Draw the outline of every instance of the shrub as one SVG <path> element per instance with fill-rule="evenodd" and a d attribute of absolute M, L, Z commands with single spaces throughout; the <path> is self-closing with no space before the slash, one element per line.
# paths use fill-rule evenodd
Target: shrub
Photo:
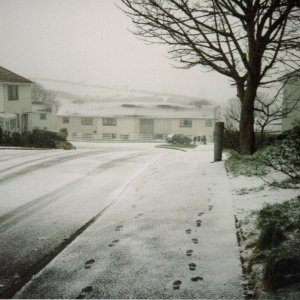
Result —
<path fill-rule="evenodd" d="M 285 174 L 295 181 L 300 181 L 300 126 L 298 125 L 293 129 L 284 133 L 273 139 L 272 145 L 265 148 L 258 152 L 254 155 L 256 159 L 265 165 L 270 167 Z"/>
<path fill-rule="evenodd" d="M 259 211 L 257 218 L 257 227 L 260 231 L 260 234 L 258 238 L 257 245 L 261 250 L 271 249 L 277 246 L 282 242 L 287 239 L 288 233 L 300 227 L 300 197 L 289 201 L 286 201 L 281 204 L 270 204 L 266 205 L 263 209 Z"/>
<path fill-rule="evenodd" d="M 40 130 L 34 130 L 31 132 L 25 132 L 21 133 L 15 132 L 11 133 L 5 132 L 0 133 L 0 145 L 11 146 L 34 147 L 39 148 L 51 148 L 74 149 L 74 147 L 71 143 L 67 142 L 67 136 L 68 134 L 66 129 L 61 129 L 59 133 L 55 132 L 46 131 Z"/>
<path fill-rule="evenodd" d="M 229 157 L 226 161 L 226 167 L 228 171 L 232 172 L 236 176 L 240 175 L 249 176 L 259 176 L 267 174 L 268 168 L 263 164 L 256 160 L 257 159 L 253 156 L 243 156 L 234 151 L 230 151 L 229 153 Z"/>
<path fill-rule="evenodd" d="M 62 141 L 67 141 L 68 133 L 67 128 L 61 128 L 59 131 L 59 135 Z"/>
<path fill-rule="evenodd" d="M 282 245 L 272 251 L 266 260 L 263 277 L 265 287 L 269 290 L 273 291 L 279 288 L 293 285 L 300 284 L 300 243 L 299 239 L 297 240 L 292 240 L 282 244 Z"/>

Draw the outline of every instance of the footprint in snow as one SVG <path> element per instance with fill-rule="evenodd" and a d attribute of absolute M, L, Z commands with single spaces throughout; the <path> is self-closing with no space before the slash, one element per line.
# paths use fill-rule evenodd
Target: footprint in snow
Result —
<path fill-rule="evenodd" d="M 95 261 L 94 259 L 92 259 L 88 260 L 85 264 L 85 269 L 91 269 L 91 265 L 96 262 Z"/>
<path fill-rule="evenodd" d="M 116 231 L 120 231 L 123 227 L 123 225 L 120 225 L 116 227 L 115 230 Z"/>
<path fill-rule="evenodd" d="M 138 218 L 144 215 L 141 213 L 139 213 L 139 214 L 134 217 L 134 218 Z"/>
<path fill-rule="evenodd" d="M 192 256 L 193 250 L 187 250 L 186 253 L 187 256 Z"/>
<path fill-rule="evenodd" d="M 192 241 L 194 244 L 198 244 L 198 239 L 194 238 L 193 237 Z"/>
<path fill-rule="evenodd" d="M 202 221 L 200 220 L 198 220 L 196 221 L 197 227 L 201 227 L 201 225 Z"/>
<path fill-rule="evenodd" d="M 195 276 L 197 277 L 193 277 L 192 276 L 191 281 L 195 282 L 204 280 L 203 279 L 203 277 L 199 276 Z"/>
<path fill-rule="evenodd" d="M 196 270 L 196 264 L 194 263 L 190 263 L 189 265 L 189 269 L 192 271 Z"/>
<path fill-rule="evenodd" d="M 181 287 L 179 286 L 183 283 L 179 280 L 177 280 L 173 282 L 173 289 L 175 290 L 177 290 Z"/>
<path fill-rule="evenodd" d="M 83 288 L 81 292 L 86 293 L 88 293 L 92 291 L 93 290 L 92 286 L 88 286 L 84 288 Z M 86 299 L 86 295 L 84 294 L 80 294 L 74 299 Z"/>
<path fill-rule="evenodd" d="M 112 247 L 119 243 L 119 240 L 118 239 L 113 241 L 109 244 L 107 245 L 110 247 Z"/>
<path fill-rule="evenodd" d="M 91 292 L 93 289 L 93 287 L 92 286 L 88 286 L 84 288 L 83 287 L 82 292 L 87 293 Z"/>
<path fill-rule="evenodd" d="M 209 205 L 209 206 L 208 210 L 211 211 L 213 207 L 213 205 Z"/>
<path fill-rule="evenodd" d="M 191 229 L 186 229 L 186 233 L 189 234 L 191 234 Z"/>
<path fill-rule="evenodd" d="M 130 207 L 135 208 L 136 208 L 136 204 L 134 204 Z"/>
<path fill-rule="evenodd" d="M 199 212 L 198 215 L 198 216 L 202 216 L 204 213 L 203 212 Z"/>

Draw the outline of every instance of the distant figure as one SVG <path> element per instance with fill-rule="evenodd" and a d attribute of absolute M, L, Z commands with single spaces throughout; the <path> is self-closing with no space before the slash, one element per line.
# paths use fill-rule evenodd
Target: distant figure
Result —
<path fill-rule="evenodd" d="M 201 136 L 197 136 L 197 140 L 200 144 L 201 140 Z"/>
<path fill-rule="evenodd" d="M 202 140 L 202 144 L 206 145 L 206 137 L 204 134 L 201 139 Z"/>
<path fill-rule="evenodd" d="M 197 138 L 195 135 L 193 139 L 194 144 L 196 144 Z"/>

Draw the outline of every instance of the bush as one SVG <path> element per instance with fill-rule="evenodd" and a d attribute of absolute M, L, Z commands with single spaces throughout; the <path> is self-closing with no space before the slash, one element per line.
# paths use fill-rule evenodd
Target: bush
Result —
<path fill-rule="evenodd" d="M 286 240 L 289 233 L 290 232 L 300 227 L 300 197 L 289 201 L 286 201 L 281 204 L 270 204 L 266 205 L 263 209 L 259 211 L 257 218 L 257 227 L 260 231 L 260 234 L 258 238 L 257 245 L 261 250 L 271 249 L 277 246 L 281 243 Z"/>
<path fill-rule="evenodd" d="M 4 133 L 0 132 L 0 145 L 11 146 L 31 147 L 40 148 L 51 148 L 74 149 L 74 147 L 71 143 L 67 142 L 67 138 L 68 134 L 66 129 L 61 129 L 59 133 L 55 132 L 46 131 L 40 130 L 34 130 L 31 132 L 25 132 L 21 133 L 15 132 L 11 133 L 5 132 Z"/>
<path fill-rule="evenodd" d="M 258 152 L 254 155 L 257 160 L 266 165 L 289 176 L 292 180 L 300 181 L 300 127 L 299 125 L 291 130 L 284 133 L 273 139 L 272 145 L 265 148 Z"/>
<path fill-rule="evenodd" d="M 248 176 L 259 176 L 267 174 L 268 169 L 265 165 L 258 162 L 256 158 L 252 156 L 243 156 L 238 153 L 234 151 L 230 151 L 229 153 L 229 157 L 226 161 L 226 166 L 227 170 L 231 172 L 235 175 L 237 176 L 241 175 Z"/>
<path fill-rule="evenodd" d="M 280 288 L 297 284 L 300 284 L 300 240 L 291 240 L 291 241 L 284 243 L 279 247 L 273 250 L 267 258 L 266 260 L 263 278 L 265 287 L 269 290 L 273 291 Z"/>

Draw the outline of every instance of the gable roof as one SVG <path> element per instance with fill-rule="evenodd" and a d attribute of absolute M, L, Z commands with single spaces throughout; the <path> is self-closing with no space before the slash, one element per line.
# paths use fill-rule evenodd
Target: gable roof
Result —
<path fill-rule="evenodd" d="M 31 83 L 33 82 L 5 68 L 0 66 L 0 82 L 4 82 L 19 83 Z"/>

